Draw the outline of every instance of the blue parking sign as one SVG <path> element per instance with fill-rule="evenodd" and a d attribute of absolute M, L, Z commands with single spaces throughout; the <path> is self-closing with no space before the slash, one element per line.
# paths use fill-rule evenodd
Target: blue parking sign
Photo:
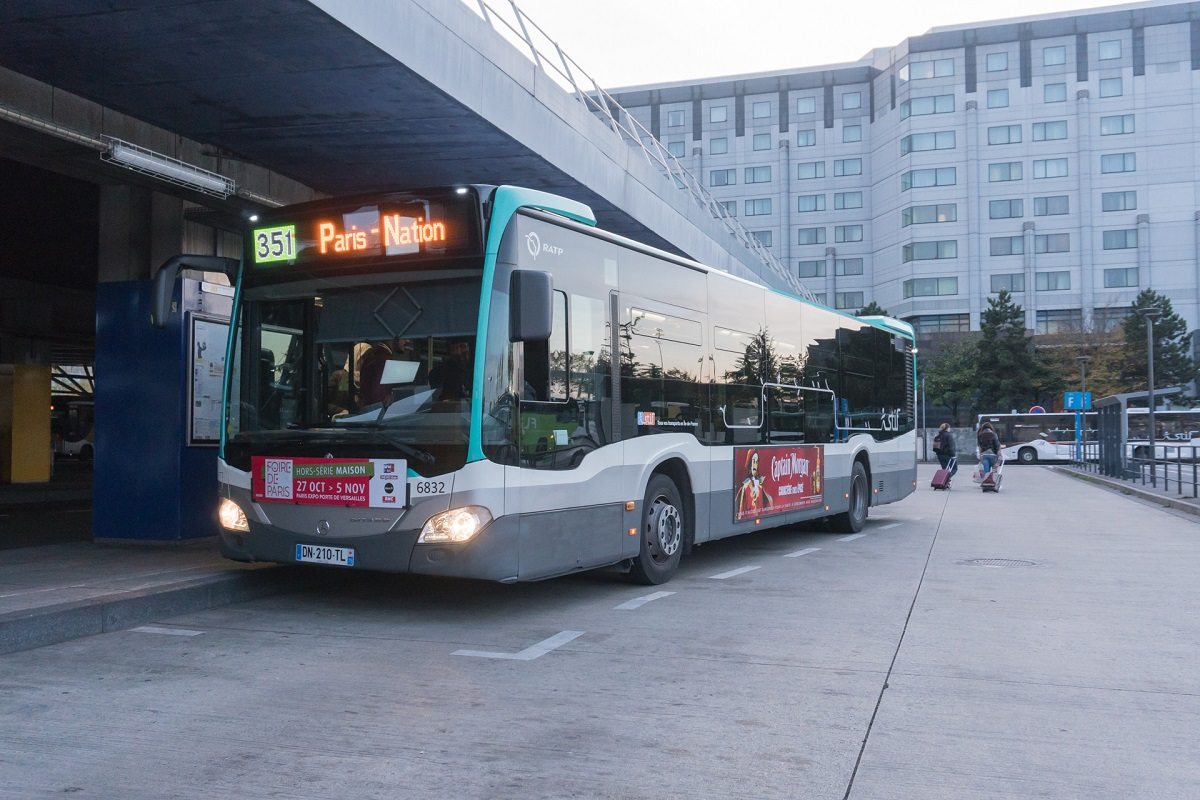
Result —
<path fill-rule="evenodd" d="M 1091 409 L 1092 405 L 1092 392 L 1065 392 L 1064 396 L 1063 409 L 1070 411 L 1086 411 Z"/>

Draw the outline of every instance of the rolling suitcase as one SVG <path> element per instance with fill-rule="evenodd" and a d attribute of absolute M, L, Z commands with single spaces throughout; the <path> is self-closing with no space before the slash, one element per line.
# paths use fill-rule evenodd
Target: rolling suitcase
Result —
<path fill-rule="evenodd" d="M 940 468 L 935 472 L 931 481 L 931 487 L 936 490 L 947 490 L 950 486 L 951 476 L 957 461 L 957 458 L 951 458 L 946 468 Z"/>

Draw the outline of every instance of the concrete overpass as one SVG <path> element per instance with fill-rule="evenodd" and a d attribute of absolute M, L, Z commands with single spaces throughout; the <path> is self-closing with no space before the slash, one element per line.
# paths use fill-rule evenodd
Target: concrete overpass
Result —
<path fill-rule="evenodd" d="M 113 119 L 141 120 L 182 139 L 165 153 L 225 174 L 260 167 L 328 194 L 375 188 L 465 182 L 524 184 L 560 193 L 591 204 L 605 228 L 780 287 L 787 279 L 773 273 L 718 220 L 583 103 L 502 37 L 481 15 L 458 0 L 270 0 L 249 4 L 235 0 L 184 2 L 65 0 L 51 4 L 9 4 L 0 8 L 0 65 L 19 75 L 0 81 L 0 107 L 91 137 L 113 133 Z M 65 102 L 64 90 L 100 108 L 81 115 L 78 103 Z M 87 152 L 96 171 L 112 170 Z M 9 113 L 5 125 L 30 125 Z M 164 144 L 160 135 L 148 147 Z"/>

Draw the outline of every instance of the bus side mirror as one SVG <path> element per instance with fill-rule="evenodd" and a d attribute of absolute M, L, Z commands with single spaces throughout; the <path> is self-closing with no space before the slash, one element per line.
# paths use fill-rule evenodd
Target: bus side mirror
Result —
<path fill-rule="evenodd" d="M 511 275 L 510 294 L 509 337 L 512 342 L 532 342 L 549 340 L 552 329 L 552 282 L 550 273 L 530 270 L 516 270 Z"/>
<path fill-rule="evenodd" d="M 155 327 L 164 327 L 171 310 L 170 306 L 175 284 L 181 269 L 192 269 L 225 274 L 229 279 L 231 285 L 235 284 L 240 266 L 240 260 L 215 256 L 187 255 L 177 255 L 167 260 L 160 268 L 155 278 L 152 297 L 151 324 Z"/>

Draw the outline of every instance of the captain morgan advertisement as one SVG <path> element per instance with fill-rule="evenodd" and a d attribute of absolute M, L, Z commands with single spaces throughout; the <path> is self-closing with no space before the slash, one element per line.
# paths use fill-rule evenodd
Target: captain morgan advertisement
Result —
<path fill-rule="evenodd" d="M 252 497 L 257 502 L 277 502 L 314 505 L 331 505 L 378 508 L 403 507 L 406 503 L 406 484 L 407 466 L 405 460 L 383 459 L 349 459 L 277 458 L 257 456 L 252 459 Z"/>
<path fill-rule="evenodd" d="M 815 446 L 785 447 L 741 447 L 734 450 L 734 521 L 744 521 L 790 511 L 814 507 L 823 504 L 822 448 Z"/>

